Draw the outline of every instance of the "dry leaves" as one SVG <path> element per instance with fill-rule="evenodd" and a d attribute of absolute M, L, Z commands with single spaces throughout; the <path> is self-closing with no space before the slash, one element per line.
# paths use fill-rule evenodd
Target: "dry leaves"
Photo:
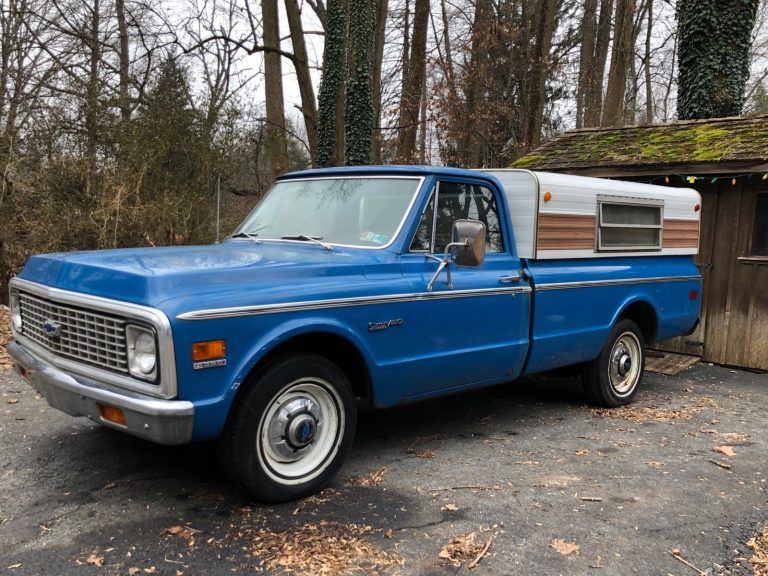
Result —
<path fill-rule="evenodd" d="M 413 450 L 411 453 L 420 458 L 429 459 L 433 459 L 435 455 L 434 451 L 430 450 Z"/>
<path fill-rule="evenodd" d="M 187 543 L 190 547 L 194 545 L 195 541 L 194 534 L 194 530 L 187 527 L 177 525 L 166 529 L 165 532 L 168 534 L 180 537 L 187 541 Z"/>
<path fill-rule="evenodd" d="M 452 503 L 448 503 L 441 507 L 442 512 L 443 511 L 457 511 L 458 507 L 454 504 Z"/>
<path fill-rule="evenodd" d="M 746 434 L 736 433 L 722 433 L 721 435 L 724 441 L 729 444 L 736 444 L 744 442 L 748 440 L 748 439 L 752 437 Z"/>
<path fill-rule="evenodd" d="M 575 454 L 578 456 L 585 456 L 589 455 L 589 450 L 587 449 L 580 449 L 575 452 Z"/>
<path fill-rule="evenodd" d="M 260 559 L 267 570 L 283 569 L 299 575 L 344 575 L 381 569 L 404 564 L 399 553 L 382 551 L 364 540 L 364 536 L 372 532 L 372 527 L 324 521 L 290 528 L 284 531 L 276 532 L 266 529 L 258 531 L 254 537 L 252 553 Z"/>
<path fill-rule="evenodd" d="M 718 453 L 726 456 L 731 457 L 735 456 L 735 453 L 732 447 L 724 445 L 725 446 L 716 446 L 713 450 Z"/>
<path fill-rule="evenodd" d="M 580 547 L 576 542 L 568 542 L 562 539 L 555 539 L 548 545 L 559 553 L 566 556 L 574 553 L 578 554 L 578 551 Z"/>
<path fill-rule="evenodd" d="M 12 361 L 6 350 L 6 346 L 10 343 L 11 339 L 10 318 L 10 312 L 8 308 L 0 304 L 0 371 L 9 370 L 12 366 Z"/>
<path fill-rule="evenodd" d="M 666 409 L 653 406 L 642 407 L 630 406 L 624 406 L 617 408 L 593 408 L 592 413 L 599 416 L 623 419 L 635 422 L 658 421 L 668 421 L 676 419 L 687 420 L 691 418 L 702 409 L 700 406 L 693 406 L 676 409 Z"/>
<path fill-rule="evenodd" d="M 11 398 L 6 400 L 6 403 L 10 405 L 15 404 L 16 404 L 19 402 L 18 398 Z"/>
<path fill-rule="evenodd" d="M 135 576 L 141 572 L 141 569 L 137 567 L 130 567 L 128 570 L 128 575 L 131 576 Z"/>
<path fill-rule="evenodd" d="M 387 470 L 385 466 L 367 475 L 353 476 L 348 480 L 350 484 L 362 486 L 378 486 L 382 481 Z"/>
<path fill-rule="evenodd" d="M 104 557 L 95 553 L 91 553 L 88 557 L 86 561 L 87 564 L 96 566 L 97 567 L 101 567 L 104 561 Z"/>
<path fill-rule="evenodd" d="M 488 548 L 491 540 L 484 542 L 478 542 L 476 533 L 475 532 L 455 536 L 451 541 L 442 548 L 438 554 L 439 558 L 447 560 L 457 567 L 461 566 L 462 562 L 468 561 L 474 566 Z"/>
<path fill-rule="evenodd" d="M 768 576 L 768 524 L 763 529 L 761 533 L 752 538 L 747 542 L 747 546 L 754 552 L 750 560 L 755 576 Z"/>

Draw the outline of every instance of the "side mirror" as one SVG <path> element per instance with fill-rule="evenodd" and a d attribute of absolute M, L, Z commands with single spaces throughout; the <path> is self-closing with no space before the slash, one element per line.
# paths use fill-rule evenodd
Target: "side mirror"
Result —
<path fill-rule="evenodd" d="M 484 261 L 486 238 L 486 226 L 478 220 L 462 219 L 454 222 L 452 230 L 452 244 L 453 260 L 456 265 L 470 267 L 479 267 Z"/>

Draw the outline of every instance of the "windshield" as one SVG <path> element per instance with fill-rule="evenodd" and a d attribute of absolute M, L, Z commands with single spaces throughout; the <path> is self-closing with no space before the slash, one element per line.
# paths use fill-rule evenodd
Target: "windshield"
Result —
<path fill-rule="evenodd" d="M 235 234 L 250 235 L 263 239 L 320 240 L 325 243 L 369 247 L 380 247 L 389 243 L 397 232 L 420 182 L 420 178 L 386 178 L 357 177 L 353 178 L 328 178 L 308 180 L 287 180 L 276 184 L 237 230 Z"/>

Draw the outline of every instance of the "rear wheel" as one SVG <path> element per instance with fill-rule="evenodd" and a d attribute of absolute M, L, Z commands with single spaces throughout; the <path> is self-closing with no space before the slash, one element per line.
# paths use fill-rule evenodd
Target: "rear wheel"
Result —
<path fill-rule="evenodd" d="M 239 488 L 255 499 L 264 502 L 279 502 L 302 497 L 318 491 L 333 478 L 341 466 L 352 444 L 356 423 L 355 399 L 347 377 L 337 366 L 322 356 L 311 354 L 294 354 L 274 361 L 250 382 L 233 408 L 221 441 L 222 461 L 230 476 Z"/>
<path fill-rule="evenodd" d="M 613 407 L 629 404 L 633 399 L 642 380 L 645 363 L 645 351 L 642 334 L 638 326 L 631 320 L 623 318 L 615 324 L 603 349 L 598 357 L 586 366 L 582 377 L 585 391 L 591 402 L 602 406 Z"/>

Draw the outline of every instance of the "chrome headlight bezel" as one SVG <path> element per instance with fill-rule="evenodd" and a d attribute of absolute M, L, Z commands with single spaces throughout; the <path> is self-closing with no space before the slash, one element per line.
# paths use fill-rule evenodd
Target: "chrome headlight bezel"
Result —
<path fill-rule="evenodd" d="M 127 364 L 130 375 L 134 378 L 153 383 L 157 382 L 159 370 L 158 363 L 158 347 L 156 330 L 147 326 L 132 324 L 127 324 L 125 330 L 127 357 Z"/>
<path fill-rule="evenodd" d="M 22 332 L 23 325 L 21 313 L 20 301 L 18 292 L 14 290 L 10 291 L 9 304 L 11 320 L 11 325 L 14 331 L 18 333 Z"/>

